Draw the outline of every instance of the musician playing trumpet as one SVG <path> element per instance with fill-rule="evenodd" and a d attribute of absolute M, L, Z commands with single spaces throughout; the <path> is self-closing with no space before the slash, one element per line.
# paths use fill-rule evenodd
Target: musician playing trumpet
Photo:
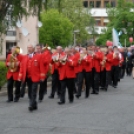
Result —
<path fill-rule="evenodd" d="M 73 94 L 74 90 L 74 87 L 71 85 L 74 85 L 74 79 L 76 76 L 74 69 L 75 65 L 76 67 L 77 61 L 75 60 L 75 56 L 72 54 L 70 49 L 68 48 L 66 48 L 65 51 L 65 53 L 61 54 L 59 60 L 59 77 L 61 86 L 61 90 L 60 101 L 59 100 L 58 104 L 61 105 L 65 103 L 65 100 L 66 86 L 68 90 L 69 102 L 72 103 L 73 103 L 74 98 Z"/>
<path fill-rule="evenodd" d="M 8 98 L 7 102 L 10 102 L 14 100 L 14 102 L 18 102 L 20 97 L 20 88 L 21 82 L 18 81 L 18 77 L 20 68 L 20 64 L 22 60 L 22 55 L 20 53 L 20 48 L 18 46 L 14 46 L 11 51 L 12 53 L 8 55 L 6 61 L 6 65 L 8 69 L 7 74 L 7 86 Z M 15 96 L 13 94 L 13 87 L 15 83 Z M 14 98 L 12 97 L 14 96 Z"/>
<path fill-rule="evenodd" d="M 100 80 L 101 89 L 103 89 L 107 91 L 108 90 L 108 86 L 110 82 L 111 72 L 112 63 L 113 59 L 113 55 L 109 52 L 108 53 L 108 48 L 106 46 L 102 46 L 100 49 L 100 50 L 102 53 L 102 59 L 100 63 L 101 67 L 101 82 Z"/>
<path fill-rule="evenodd" d="M 92 56 L 88 54 L 88 52 L 86 48 L 82 48 L 82 51 L 80 53 L 80 58 L 78 62 L 79 62 L 80 66 L 80 71 L 78 77 L 78 93 L 76 95 L 77 99 L 78 98 L 81 96 L 83 81 L 85 78 L 85 83 L 86 89 L 85 94 L 85 98 L 88 98 L 90 94 L 91 81 L 92 77 L 91 78 L 92 64 Z"/>

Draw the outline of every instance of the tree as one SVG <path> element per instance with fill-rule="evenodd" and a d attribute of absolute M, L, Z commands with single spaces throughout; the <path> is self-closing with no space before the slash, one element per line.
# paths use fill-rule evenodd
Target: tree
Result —
<path fill-rule="evenodd" d="M 54 9 L 51 9 L 46 12 L 44 11 L 41 15 L 41 20 L 43 24 L 44 25 L 40 28 L 39 35 L 39 39 L 41 43 L 47 44 L 53 47 L 55 47 L 57 45 L 68 46 L 71 41 L 72 37 L 73 25 L 71 21 L 65 16 L 61 13 L 59 14 L 58 10 Z"/>
<path fill-rule="evenodd" d="M 107 30 L 104 34 L 105 35 L 101 35 L 96 43 L 99 45 L 98 43 L 103 43 L 107 41 L 107 40 L 111 40 L 112 36 L 112 28 L 115 28 L 118 32 L 121 31 L 124 33 L 120 36 L 120 40 L 121 44 L 124 44 L 124 39 L 127 39 L 127 44 L 130 45 L 129 41 L 128 43 L 128 38 L 132 36 L 133 38 L 134 36 L 134 16 L 133 18 L 134 14 L 133 9 L 134 8 L 134 4 L 131 2 L 129 2 L 125 0 L 118 0 L 117 7 L 115 8 L 111 8 L 109 5 L 107 8 L 108 17 L 110 21 L 110 22 L 107 26 L 108 29 Z M 100 42 L 101 41 L 103 42 Z"/>
<path fill-rule="evenodd" d="M 59 13 L 63 13 L 66 17 L 68 17 L 70 21 L 74 24 L 74 26 L 73 30 L 76 31 L 76 30 L 79 31 L 76 35 L 77 41 L 79 43 L 83 43 L 84 41 L 89 39 L 90 38 L 90 34 L 89 36 L 87 29 L 86 31 L 86 27 L 92 26 L 91 25 L 91 20 L 94 18 L 92 18 L 90 13 L 90 9 L 85 9 L 82 4 L 82 0 L 49 0 L 47 4 L 48 9 L 55 8 L 53 9 L 58 9 Z"/>

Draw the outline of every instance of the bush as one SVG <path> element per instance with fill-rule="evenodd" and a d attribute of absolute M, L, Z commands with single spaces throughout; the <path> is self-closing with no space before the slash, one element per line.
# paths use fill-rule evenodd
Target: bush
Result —
<path fill-rule="evenodd" d="M 6 82 L 6 75 L 7 69 L 4 62 L 0 62 L 0 90 L 1 88 Z"/>

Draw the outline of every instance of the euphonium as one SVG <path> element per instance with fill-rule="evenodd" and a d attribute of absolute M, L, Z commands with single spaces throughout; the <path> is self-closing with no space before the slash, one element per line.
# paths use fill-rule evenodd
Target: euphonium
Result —
<path fill-rule="evenodd" d="M 10 72 L 16 72 L 18 70 L 18 66 L 16 66 L 16 65 L 18 61 L 19 60 L 15 57 L 20 53 L 20 47 L 17 46 L 14 51 L 11 55 L 10 58 L 10 62 L 9 60 L 10 64 L 9 68 Z"/>

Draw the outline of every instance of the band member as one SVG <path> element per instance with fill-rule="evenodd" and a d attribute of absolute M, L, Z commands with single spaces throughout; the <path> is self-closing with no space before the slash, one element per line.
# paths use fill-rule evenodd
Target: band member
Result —
<path fill-rule="evenodd" d="M 13 87 L 15 82 L 15 91 L 14 102 L 18 102 L 20 97 L 20 88 L 21 82 L 18 81 L 18 76 L 20 68 L 20 64 L 22 60 L 22 56 L 23 57 L 20 53 L 19 55 L 20 51 L 20 48 L 15 46 L 12 49 L 12 53 L 7 56 L 6 63 L 7 68 L 8 66 L 7 79 L 7 86 L 8 98 L 7 102 L 9 102 L 13 101 Z"/>
<path fill-rule="evenodd" d="M 88 98 L 90 93 L 91 82 L 92 78 L 91 76 L 92 72 L 91 74 L 92 68 L 92 57 L 89 53 L 88 55 L 88 50 L 87 52 L 86 48 L 83 48 L 80 54 L 80 59 L 78 61 L 80 65 L 81 63 L 82 70 L 79 74 L 79 80 L 80 78 L 78 85 L 79 83 L 78 92 L 76 96 L 78 99 L 81 95 L 82 88 L 83 82 L 84 78 L 85 79 L 85 83 L 86 89 L 85 94 L 85 98 Z"/>
<path fill-rule="evenodd" d="M 92 56 L 93 60 L 92 58 L 92 68 L 93 66 L 92 71 L 92 87 L 93 89 L 92 94 L 99 94 L 99 89 L 100 75 L 100 70 L 101 72 L 100 67 L 100 62 L 102 59 L 102 54 L 99 50 L 99 48 L 97 48 L 97 47 L 93 45 L 91 46 L 89 44 L 90 49 L 91 48 Z"/>
<path fill-rule="evenodd" d="M 121 55 L 117 47 L 115 45 L 113 52 L 113 62 L 112 73 L 113 87 L 116 88 L 118 84 L 119 72 L 119 64 L 123 61 L 120 59 L 122 59 Z"/>
<path fill-rule="evenodd" d="M 49 65 L 51 61 L 51 54 L 49 49 L 47 45 L 43 48 L 42 47 L 42 51 L 43 51 L 41 56 L 40 65 L 41 75 L 42 79 L 40 83 L 39 98 L 40 103 L 43 99 L 44 97 L 44 96 L 47 92 L 47 80 L 49 68 Z"/>
<path fill-rule="evenodd" d="M 52 55 L 51 67 L 52 81 L 52 88 L 51 93 L 49 97 L 51 99 L 53 99 L 56 91 L 57 91 L 58 98 L 60 98 L 61 91 L 61 87 L 60 83 L 59 76 L 58 64 L 60 55 L 64 54 L 63 53 L 63 50 L 61 46 L 58 46 L 56 49 L 56 50 Z"/>
<path fill-rule="evenodd" d="M 73 80 L 75 81 L 74 84 L 74 93 L 77 93 L 78 89 L 78 82 L 79 76 L 78 78 L 79 74 L 79 63 L 77 62 L 76 66 L 74 68 L 76 74 L 76 78 Z M 79 46 L 75 46 L 77 47 L 71 48 L 71 50 L 74 56 L 75 61 L 78 61 L 80 58 L 80 51 L 79 53 L 80 49 Z"/>
<path fill-rule="evenodd" d="M 28 86 L 28 94 L 30 102 L 29 103 L 29 107 L 28 107 L 30 111 L 36 110 L 38 108 L 36 99 L 37 93 L 37 88 L 41 78 L 40 69 L 40 55 L 34 53 L 34 49 L 33 45 L 28 45 L 27 50 L 28 48 L 28 54 L 24 56 L 23 61 L 21 63 L 19 75 L 18 80 L 23 82 L 26 81 Z"/>
<path fill-rule="evenodd" d="M 65 54 L 60 54 L 59 63 L 59 77 L 61 85 L 61 89 L 60 102 L 59 100 L 58 104 L 61 105 L 65 103 L 65 100 L 66 86 L 68 90 L 68 94 L 70 103 L 73 103 L 74 98 L 73 93 L 73 86 L 71 85 L 74 85 L 74 79 L 76 76 L 74 69 L 75 64 L 76 66 L 77 61 L 74 60 L 74 56 L 72 56 L 72 54 L 68 48 L 65 49 Z"/>
<path fill-rule="evenodd" d="M 101 62 L 101 80 L 100 78 L 101 89 L 103 89 L 107 91 L 108 90 L 108 86 L 110 82 L 111 78 L 110 80 L 111 76 L 111 71 L 113 58 L 113 54 L 109 53 L 108 52 L 108 48 L 107 47 L 103 47 L 102 46 L 101 51 L 103 55 L 103 58 Z"/>

